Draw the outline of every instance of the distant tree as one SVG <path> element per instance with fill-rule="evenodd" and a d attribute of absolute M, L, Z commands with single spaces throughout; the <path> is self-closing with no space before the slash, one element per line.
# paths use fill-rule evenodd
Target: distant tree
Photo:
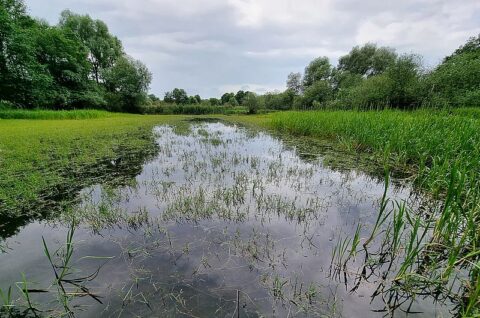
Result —
<path fill-rule="evenodd" d="M 389 104 L 396 108 L 410 109 L 419 106 L 421 102 L 421 93 L 420 80 L 422 63 L 419 55 L 407 54 L 398 57 L 394 63 L 390 65 L 384 74 L 390 79 L 391 86 L 391 90 L 389 98 Z"/>
<path fill-rule="evenodd" d="M 329 61 L 328 57 L 319 57 L 310 62 L 306 68 L 303 82 L 303 86 L 306 88 L 312 85 L 317 81 L 323 80 L 325 81 L 330 79 L 332 70 L 332 66 Z"/>
<path fill-rule="evenodd" d="M 102 75 L 105 80 L 105 84 L 111 100 L 110 105 L 112 105 L 114 110 L 118 110 L 130 112 L 139 112 L 143 102 L 145 101 L 146 96 L 152 77 L 146 66 L 139 61 L 127 56 L 122 56 L 112 67 L 104 71 Z"/>
<path fill-rule="evenodd" d="M 169 103 L 174 103 L 174 100 L 172 92 L 166 92 L 164 95 L 164 102 Z"/>
<path fill-rule="evenodd" d="M 314 84 L 307 87 L 304 92 L 303 97 L 303 103 L 306 108 L 312 108 L 315 102 L 320 105 L 332 99 L 333 94 L 333 90 L 329 82 L 325 80 L 321 80 L 314 82 Z"/>
<path fill-rule="evenodd" d="M 247 92 L 243 97 L 243 101 L 242 105 L 247 107 L 248 111 L 250 114 L 254 114 L 258 112 L 259 106 L 258 98 L 257 97 L 254 93 L 250 92 Z"/>
<path fill-rule="evenodd" d="M 233 94 L 229 97 L 231 98 L 229 99 L 227 104 L 231 106 L 239 106 L 239 104 L 237 100 Z"/>
<path fill-rule="evenodd" d="M 123 54 L 123 48 L 120 40 L 116 37 L 110 34 L 108 27 L 102 20 L 94 20 L 88 15 L 82 15 L 76 14 L 68 10 L 64 10 L 61 14 L 59 25 L 63 28 L 71 32 L 77 36 L 89 50 L 89 54 L 88 57 L 92 66 L 92 75 L 98 84 L 102 80 L 101 76 L 103 71 L 107 68 L 112 67 L 115 63 Z"/>
<path fill-rule="evenodd" d="M 242 90 L 239 90 L 235 95 L 235 97 L 238 103 L 241 104 L 243 103 L 243 100 L 246 95 L 246 92 Z"/>
<path fill-rule="evenodd" d="M 184 89 L 174 88 L 172 92 L 172 96 L 175 103 L 178 104 L 187 104 L 189 100 L 186 92 Z"/>
<path fill-rule="evenodd" d="M 37 39 L 37 58 L 39 62 L 47 68 L 48 72 L 53 78 L 52 87 L 52 93 L 56 94 L 50 98 L 51 107 L 70 107 L 74 106 L 78 107 L 83 106 L 93 107 L 100 106 L 95 104 L 85 105 L 84 94 L 80 93 L 92 87 L 88 83 L 88 76 L 90 69 L 90 64 L 87 59 L 87 51 L 83 45 L 75 38 L 71 37 L 60 28 L 43 25 L 40 33 Z M 92 103 L 92 99 L 88 99 L 88 103 Z M 103 96 L 98 99 L 103 99 Z"/>
<path fill-rule="evenodd" d="M 189 96 L 188 99 L 188 104 L 199 104 L 198 100 L 193 96 Z"/>
<path fill-rule="evenodd" d="M 210 104 L 210 105 L 215 106 L 220 105 L 220 103 L 221 103 L 219 99 L 215 98 L 209 98 L 209 100 L 208 100 Z"/>
<path fill-rule="evenodd" d="M 160 101 L 160 97 L 159 99 L 155 94 L 149 94 L 148 96 L 151 101 L 156 102 Z"/>
<path fill-rule="evenodd" d="M 199 96 L 198 94 L 194 96 L 195 99 L 198 105 L 199 104 L 202 102 L 201 96 L 200 98 L 200 94 Z"/>
<path fill-rule="evenodd" d="M 394 63 L 397 57 L 397 55 L 393 49 L 386 47 L 377 47 L 376 44 L 368 43 L 361 47 L 356 46 L 345 56 L 340 57 L 338 67 L 338 71 L 347 71 L 353 74 L 359 74 L 366 77 L 377 75 L 386 71 L 388 67 Z"/>
<path fill-rule="evenodd" d="M 229 103 L 229 102 L 233 96 L 234 99 L 235 98 L 235 94 L 233 93 L 224 93 L 221 97 L 221 104 L 224 105 L 228 103 Z"/>
<path fill-rule="evenodd" d="M 293 72 L 289 74 L 287 80 L 287 89 L 289 89 L 294 93 L 298 95 L 302 93 L 303 89 L 302 81 L 302 77 L 301 73 L 293 73 Z"/>

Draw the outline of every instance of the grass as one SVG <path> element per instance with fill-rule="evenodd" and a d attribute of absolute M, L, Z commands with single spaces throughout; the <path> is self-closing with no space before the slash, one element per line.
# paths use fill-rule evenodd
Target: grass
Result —
<path fill-rule="evenodd" d="M 180 116 L 150 116 L 119 114 L 108 114 L 107 118 L 102 111 L 102 117 L 91 119 L 65 120 L 0 120 L 0 170 L 2 174 L 0 181 L 0 215 L 5 216 L 20 215 L 37 207 L 37 210 L 45 210 L 43 203 L 58 200 L 61 196 L 77 190 L 95 181 L 95 178 L 105 178 L 105 171 L 123 168 L 128 169 L 139 169 L 147 154 L 154 151 L 155 145 L 152 133 L 152 127 L 158 124 L 173 122 L 185 118 Z M 2 233 L 6 230 L 3 225 L 0 229 Z M 52 114 L 41 110 L 40 114 Z M 132 171 L 134 177 L 138 171 Z"/>
<path fill-rule="evenodd" d="M 0 119 L 30 119 L 34 120 L 73 119 L 89 119 L 111 117 L 116 115 L 107 111 L 95 110 L 69 110 L 71 111 L 63 110 L 56 111 L 52 110 L 32 110 L 6 109 L 4 110 L 0 109 Z"/>

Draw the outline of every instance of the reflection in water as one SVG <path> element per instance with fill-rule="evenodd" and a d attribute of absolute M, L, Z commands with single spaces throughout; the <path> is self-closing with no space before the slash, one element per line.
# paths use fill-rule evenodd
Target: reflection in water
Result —
<path fill-rule="evenodd" d="M 359 237 L 366 238 L 374 223 L 384 189 L 384 184 L 356 171 L 342 172 L 328 169 L 319 158 L 309 155 L 306 161 L 298 156 L 298 150 L 266 134 L 223 124 L 210 122 L 172 127 L 162 126 L 155 129 L 159 151 L 157 157 L 145 164 L 133 183 L 126 186 L 97 185 L 82 190 L 80 203 L 64 212 L 55 222 L 30 224 L 17 235 L 7 241 L 10 251 L 0 256 L 1 287 L 4 292 L 20 278 L 19 272 L 23 272 L 35 288 L 46 288 L 49 292 L 32 295 L 43 314 L 61 313 L 63 308 L 53 300 L 62 297 L 51 284 L 53 277 L 51 263 L 45 258 L 41 242 L 43 235 L 49 247 L 62 245 L 64 238 L 73 219 L 81 224 L 76 233 L 71 266 L 72 276 L 84 277 L 102 267 L 95 279 L 84 283 L 89 295 L 102 296 L 101 303 L 67 292 L 72 312 L 80 317 L 140 316 L 231 317 L 240 311 L 241 317 L 275 316 L 280 317 L 313 317 L 328 316 L 367 317 L 385 314 L 373 312 L 384 308 L 381 297 L 370 299 L 378 282 L 369 280 L 355 286 L 346 280 L 338 280 L 330 276 L 331 255 L 339 238 L 358 232 Z M 428 299 L 418 299 L 410 309 L 433 317 L 446 310 Z M 409 189 L 390 187 L 388 197 L 410 200 Z M 25 305 L 25 299 L 20 297 L 19 304 Z M 106 262 L 104 257 L 114 257 Z"/>

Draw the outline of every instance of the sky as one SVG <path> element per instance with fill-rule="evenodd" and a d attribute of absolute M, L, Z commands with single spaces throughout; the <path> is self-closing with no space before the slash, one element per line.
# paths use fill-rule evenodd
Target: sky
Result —
<path fill-rule="evenodd" d="M 333 64 L 354 46 L 370 42 L 395 48 L 398 53 L 416 53 L 422 55 L 426 65 L 431 67 L 439 63 L 443 57 L 465 43 L 467 39 L 480 33 L 480 0 L 310 0 L 25 0 L 30 14 L 56 25 L 62 10 L 67 9 L 105 21 L 113 34 L 120 38 L 127 53 L 145 63 L 153 75 L 150 91 L 160 97 L 175 87 L 184 88 L 190 95 L 199 94 L 204 98 L 218 97 L 226 91 L 249 90 L 261 94 L 266 92 L 285 89 L 287 75 L 291 72 L 302 72 L 309 61 L 320 56 L 328 56 Z"/>

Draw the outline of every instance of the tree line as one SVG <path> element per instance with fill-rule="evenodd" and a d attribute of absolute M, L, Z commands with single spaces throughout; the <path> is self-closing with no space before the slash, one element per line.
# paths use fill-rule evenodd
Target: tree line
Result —
<path fill-rule="evenodd" d="M 439 107 L 480 106 L 480 35 L 470 39 L 433 69 L 425 69 L 420 56 L 415 54 L 398 54 L 394 49 L 370 43 L 355 47 L 347 54 L 339 58 L 337 65 L 333 66 L 327 57 L 314 58 L 302 72 L 288 74 L 286 91 L 258 95 L 248 91 L 228 92 L 217 98 L 202 99 L 199 95 L 189 96 L 184 89 L 176 88 L 166 93 L 163 99 L 147 93 L 152 76 L 145 64 L 126 55 L 120 40 L 110 33 L 106 24 L 87 15 L 80 15 L 67 10 L 61 13 L 58 24 L 53 26 L 44 21 L 35 19 L 28 15 L 23 0 L 0 0 L 0 107 L 62 109 L 85 108 L 98 108 L 112 111 L 162 113 L 169 107 L 177 107 L 179 112 L 191 110 L 202 112 L 201 107 L 211 107 L 210 112 L 221 110 L 223 106 L 245 106 L 251 114 L 263 109 L 283 110 L 292 109 L 378 109 L 389 108 L 412 109 L 423 107 Z"/>
<path fill-rule="evenodd" d="M 386 108 L 413 109 L 424 107 L 432 107 L 439 108 L 480 106 L 480 36 L 471 38 L 434 68 L 429 70 L 423 65 L 421 56 L 414 54 L 399 54 L 392 48 L 378 46 L 372 43 L 353 47 L 349 53 L 339 58 L 337 66 L 333 66 L 327 57 L 317 57 L 307 65 L 303 73 L 289 73 L 286 83 L 287 89 L 282 92 L 272 92 L 262 95 L 257 95 L 251 92 L 241 90 L 236 93 L 224 93 L 220 99 L 212 98 L 204 101 L 198 95 L 189 97 L 183 89 L 176 89 L 165 94 L 164 102 L 174 104 L 195 104 L 207 106 L 245 106 L 250 114 L 262 110 L 315 109 L 382 109 Z"/>
<path fill-rule="evenodd" d="M 100 20 L 95 20 L 87 15 L 79 15 L 67 10 L 62 12 L 58 24 L 53 26 L 44 21 L 35 19 L 28 15 L 23 0 L 0 0 L 0 103 L 11 107 L 22 108 L 70 109 L 77 108 L 97 108 L 115 111 L 138 112 L 147 99 L 147 93 L 152 75 L 143 63 L 132 58 L 126 54 L 120 40 L 111 34 L 106 24 Z"/>
<path fill-rule="evenodd" d="M 307 65 L 303 73 L 292 73 L 288 75 L 287 88 L 284 92 L 270 93 L 258 97 L 258 105 L 267 109 L 344 109 L 379 109 L 388 108 L 411 109 L 422 107 L 443 107 L 480 106 L 480 35 L 470 39 L 433 69 L 427 70 L 423 65 L 421 56 L 414 54 L 397 54 L 393 48 L 381 47 L 371 43 L 355 47 L 345 56 L 340 57 L 337 65 L 333 66 L 327 57 L 316 58 Z"/>

